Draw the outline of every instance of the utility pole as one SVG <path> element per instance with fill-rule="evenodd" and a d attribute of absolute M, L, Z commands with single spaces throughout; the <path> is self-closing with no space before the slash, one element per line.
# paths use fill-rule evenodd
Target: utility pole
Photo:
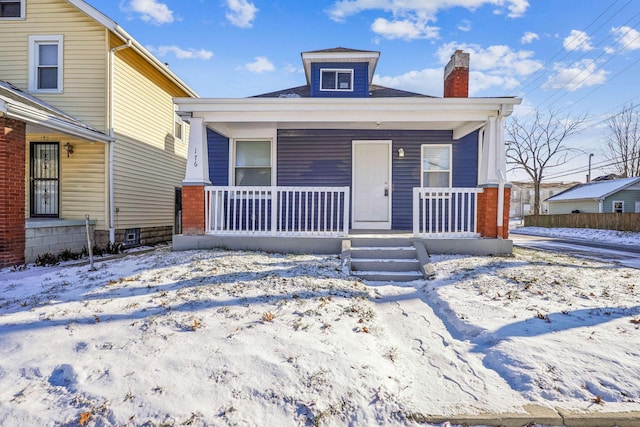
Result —
<path fill-rule="evenodd" d="M 589 154 L 588 165 L 588 175 L 587 182 L 591 182 L 591 160 L 594 154 L 592 153 Z"/>

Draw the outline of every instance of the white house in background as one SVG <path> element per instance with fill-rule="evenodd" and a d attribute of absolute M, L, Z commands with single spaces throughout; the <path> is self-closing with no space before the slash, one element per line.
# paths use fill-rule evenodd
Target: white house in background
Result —
<path fill-rule="evenodd" d="M 524 216 L 533 214 L 534 196 L 535 196 L 533 183 L 529 181 L 511 181 L 512 186 L 511 191 L 510 214 L 510 218 L 520 218 Z M 545 182 L 540 184 L 541 212 L 544 214 L 549 213 L 549 207 L 546 199 L 576 186 L 581 182 L 574 181 L 572 182 Z"/>
<path fill-rule="evenodd" d="M 563 214 L 575 212 L 586 213 L 627 213 L 640 212 L 640 177 L 626 178 L 602 181 L 594 181 L 577 186 L 546 199 L 550 214 Z"/>

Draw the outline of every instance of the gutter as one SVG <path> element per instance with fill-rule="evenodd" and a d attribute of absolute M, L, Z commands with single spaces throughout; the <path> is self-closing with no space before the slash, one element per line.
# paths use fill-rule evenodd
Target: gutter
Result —
<path fill-rule="evenodd" d="M 0 100 L 0 112 L 9 117 L 23 121 L 30 124 L 39 125 L 56 131 L 60 131 L 83 139 L 108 143 L 112 141 L 112 137 L 90 129 L 79 126 L 75 126 L 63 120 L 17 105 L 8 105 Z"/>
<path fill-rule="evenodd" d="M 110 139 L 108 150 L 108 189 L 109 199 L 108 203 L 109 225 L 109 242 L 115 245 L 115 212 L 114 183 L 114 158 L 115 144 L 114 121 L 114 61 L 115 53 L 124 49 L 131 48 L 132 44 L 131 39 L 128 39 L 125 44 L 112 48 L 109 53 L 109 68 L 108 72 L 109 86 L 108 126 Z"/>
<path fill-rule="evenodd" d="M 497 238 L 502 239 L 503 224 L 504 208 L 504 191 L 505 187 L 506 179 L 505 175 L 502 169 L 498 169 L 498 175 L 499 179 L 498 188 L 498 195 L 497 218 L 497 228 L 498 234 Z"/>

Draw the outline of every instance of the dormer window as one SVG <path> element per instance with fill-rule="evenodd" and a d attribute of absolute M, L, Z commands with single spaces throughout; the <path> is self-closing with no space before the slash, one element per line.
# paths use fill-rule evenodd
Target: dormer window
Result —
<path fill-rule="evenodd" d="M 320 87 L 322 91 L 353 91 L 353 69 L 321 69 L 320 76 Z"/>
<path fill-rule="evenodd" d="M 12 0 L 0 0 L 0 19 L 24 19 L 24 0 L 20 1 Z"/>

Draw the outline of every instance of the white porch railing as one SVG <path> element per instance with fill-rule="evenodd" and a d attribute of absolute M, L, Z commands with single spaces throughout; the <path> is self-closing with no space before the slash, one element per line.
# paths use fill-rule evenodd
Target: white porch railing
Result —
<path fill-rule="evenodd" d="M 417 237 L 477 237 L 477 194 L 484 191 L 480 188 L 413 188 L 413 234 Z"/>
<path fill-rule="evenodd" d="M 260 186 L 251 187 L 243 186 L 210 186 L 205 188 L 206 234 L 256 236 L 272 236 L 291 237 L 295 236 L 314 237 L 344 237 L 348 236 L 349 218 L 349 187 L 290 187 L 274 186 L 270 187 Z"/>

